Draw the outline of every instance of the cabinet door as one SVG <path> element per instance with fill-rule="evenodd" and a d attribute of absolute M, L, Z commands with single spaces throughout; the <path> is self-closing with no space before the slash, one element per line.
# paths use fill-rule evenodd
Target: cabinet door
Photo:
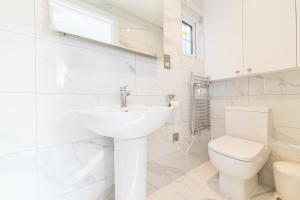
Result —
<path fill-rule="evenodd" d="M 242 0 L 205 0 L 204 5 L 204 14 L 205 48 L 205 58 L 206 72 L 208 76 L 209 74 L 211 80 L 223 79 L 226 78 L 233 77 L 237 75 L 236 71 L 240 71 L 241 74 L 243 69 L 242 46 L 242 11 L 243 5 Z"/>
<path fill-rule="evenodd" d="M 296 67 L 296 23 L 295 0 L 244 0 L 244 60 L 245 70 L 251 68 L 254 73 L 266 72 L 276 70 L 282 70 L 288 68 Z"/>

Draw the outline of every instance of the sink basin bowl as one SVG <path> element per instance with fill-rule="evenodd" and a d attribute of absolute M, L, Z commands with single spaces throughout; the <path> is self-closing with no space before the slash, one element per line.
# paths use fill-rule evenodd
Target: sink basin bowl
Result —
<path fill-rule="evenodd" d="M 109 137 L 120 139 L 130 139 L 144 137 L 152 133 L 163 125 L 167 120 L 171 112 L 171 107 L 155 106 L 130 106 L 126 108 L 120 108 L 120 106 L 105 106 L 103 107 L 90 107 L 83 109 L 79 111 L 81 119 L 84 125 L 91 131 L 98 134 Z"/>

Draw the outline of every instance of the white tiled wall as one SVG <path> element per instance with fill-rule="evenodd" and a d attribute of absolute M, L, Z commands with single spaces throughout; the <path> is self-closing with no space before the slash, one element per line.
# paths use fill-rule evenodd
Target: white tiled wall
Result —
<path fill-rule="evenodd" d="M 177 148 L 172 142 L 172 133 L 179 132 L 181 136 L 181 145 L 186 146 L 189 141 L 189 128 L 188 124 L 189 108 L 189 76 L 192 71 L 203 75 L 203 66 L 200 60 L 192 58 L 187 58 L 181 55 L 181 13 L 180 0 L 165 0 L 165 51 L 172 57 L 172 70 L 165 70 L 161 61 L 126 52 L 113 48 L 109 48 L 99 43 L 71 36 L 64 36 L 49 29 L 48 24 L 48 9 L 47 0 L 0 0 L 0 186 L 0 199 L 11 200 L 103 200 L 113 199 L 113 144 L 111 139 L 100 137 L 88 131 L 81 125 L 76 112 L 80 106 L 89 105 L 98 105 L 119 104 L 119 86 L 128 85 L 133 94 L 129 98 L 129 104 L 167 105 L 166 94 L 175 93 L 182 106 L 175 111 L 169 123 L 149 138 L 149 192 L 153 192 L 207 159 L 207 138 L 205 134 L 197 137 L 196 143 L 188 156 L 180 154 Z"/>
<path fill-rule="evenodd" d="M 235 105 L 266 106 L 272 109 L 272 120 L 271 142 L 270 144 L 272 152 L 269 161 L 263 169 L 260 177 L 262 181 L 273 185 L 273 176 L 272 163 L 277 160 L 287 160 L 300 162 L 300 89 L 300 70 L 294 70 L 292 71 L 273 73 L 261 76 L 240 78 L 224 81 L 216 82 L 211 85 L 211 93 L 212 97 L 211 104 L 211 110 L 212 132 L 215 137 L 222 136 L 225 132 L 224 117 L 224 106 L 231 105 Z"/>

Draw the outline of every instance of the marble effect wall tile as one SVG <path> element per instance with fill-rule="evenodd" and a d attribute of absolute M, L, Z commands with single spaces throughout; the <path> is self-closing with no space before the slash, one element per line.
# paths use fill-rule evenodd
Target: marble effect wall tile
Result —
<path fill-rule="evenodd" d="M 281 95 L 288 94 L 300 94 L 300 79 L 299 81 L 300 71 L 298 70 L 292 70 L 294 71 L 290 71 L 267 75 L 264 77 L 265 81 L 265 89 L 264 93 L 267 94 L 283 94 Z"/>
<path fill-rule="evenodd" d="M 274 129 L 273 130 L 272 139 L 275 141 L 280 141 L 284 143 L 297 146 L 298 145 L 300 145 L 300 129 L 296 128 L 289 127 L 285 127 L 276 126 L 272 128 Z"/>
<path fill-rule="evenodd" d="M 177 151 L 177 149 L 174 145 L 172 139 L 172 134 L 178 132 L 179 132 L 179 127 L 175 125 L 168 125 L 170 126 L 165 126 L 148 137 L 148 159 L 150 162 L 154 160 L 158 159 L 164 156 Z"/>
<path fill-rule="evenodd" d="M 223 81 L 219 81 L 211 83 L 210 86 L 210 95 L 213 97 L 223 97 L 242 96 L 247 96 L 249 92 L 249 88 L 248 85 L 249 79 L 247 78 L 235 78 L 237 79 L 232 79 Z"/>
<path fill-rule="evenodd" d="M 204 131 L 200 134 L 196 134 L 194 144 L 187 155 L 182 152 L 187 149 L 191 142 L 191 140 L 187 141 L 183 143 L 179 143 L 176 151 L 174 152 L 156 159 L 149 162 L 148 169 L 148 193 L 150 194 L 165 186 L 179 177 L 208 160 L 207 144 L 209 140 L 209 131 Z M 177 149 L 180 148 L 180 151 Z"/>
<path fill-rule="evenodd" d="M 23 151 L 23 152 L 11 154 L 0 156 L 0 184 L 1 190 L 0 195 L 0 199 L 12 200 L 29 199 L 33 200 L 36 199 L 36 192 L 37 194 L 36 185 L 36 151 Z"/>
<path fill-rule="evenodd" d="M 46 93 L 69 93 L 92 94 L 119 94 L 119 87 L 127 84 L 133 95 L 135 94 L 135 75 L 136 71 L 135 66 L 135 60 L 125 57 L 112 55 L 92 50 L 75 47 L 67 45 L 59 44 L 42 40 L 37 40 L 37 80 L 38 92 Z"/>
<path fill-rule="evenodd" d="M 20 152 L 27 150 L 34 149 L 35 147 L 36 132 L 35 125 L 36 125 L 35 118 L 35 96 L 32 94 L 0 94 L 0 122 L 0 156 L 3 155 Z"/>
<path fill-rule="evenodd" d="M 0 51 L 1 56 L 0 65 L 0 71 L 1 69 L 0 78 L 0 92 L 34 92 L 35 87 L 35 83 L 34 79 L 35 77 L 34 54 L 34 39 L 31 37 L 25 36 L 4 31 L 0 30 L 0 44 L 1 42 Z M 6 17 L 1 17 L 1 20 L 5 18 Z"/>
<path fill-rule="evenodd" d="M 235 78 L 237 79 L 232 79 L 227 81 L 226 84 L 226 92 L 228 96 L 247 96 L 249 93 L 249 86 L 248 84 L 249 78 Z"/>
<path fill-rule="evenodd" d="M 262 95 L 264 94 L 265 80 L 263 76 L 257 76 L 253 77 L 250 77 L 249 80 L 249 95 L 252 96 L 257 96 Z"/>
<path fill-rule="evenodd" d="M 263 106 L 267 106 L 271 108 L 272 110 L 272 123 L 277 126 L 284 126 L 289 127 L 300 128 L 299 119 L 300 121 L 300 107 L 298 106 L 300 102 L 300 96 L 298 95 L 265 95 L 261 96 L 258 96 L 250 97 L 250 105 Z"/>
<path fill-rule="evenodd" d="M 38 189 L 39 199 L 43 200 L 58 199 L 62 200 L 69 199 L 87 199 L 94 200 L 103 192 L 113 184 L 113 158 L 112 141 L 104 138 L 100 138 L 96 140 L 90 140 L 62 145 L 59 145 L 47 148 L 40 149 L 38 152 L 39 159 L 38 172 Z"/>
<path fill-rule="evenodd" d="M 140 95 L 167 95 L 168 93 L 167 88 L 165 85 L 167 76 L 168 76 L 169 71 L 165 70 L 162 64 L 157 65 L 159 64 L 155 61 L 151 60 L 137 60 L 136 67 L 137 65 L 136 74 L 137 75 L 136 80 L 137 94 Z"/>
<path fill-rule="evenodd" d="M 209 87 L 210 89 L 210 91 L 209 92 L 211 97 L 223 97 L 228 96 L 226 92 L 227 92 L 226 89 L 226 81 L 217 81 L 219 82 L 214 82 L 210 83 Z"/>
<path fill-rule="evenodd" d="M 211 131 L 210 129 L 212 137 L 212 138 L 216 138 L 215 139 L 224 135 L 225 135 L 225 118 L 211 117 L 211 122 L 210 120 L 211 126 Z"/>
<path fill-rule="evenodd" d="M 225 111 L 224 107 L 232 104 L 231 102 L 231 98 L 229 97 L 211 97 L 210 102 L 210 116 L 213 117 L 224 118 L 225 116 Z"/>
<path fill-rule="evenodd" d="M 114 191 L 114 186 L 112 186 L 109 188 L 99 196 L 96 200 L 115 200 Z"/>
<path fill-rule="evenodd" d="M 0 23 L 0 29 L 17 33 L 24 34 L 32 36 L 34 35 L 34 0 L 25 0 L 21 1 L 15 0 L 11 0 L 9 1 L 1 2 L 0 11 L 2 18 L 1 16 Z"/>

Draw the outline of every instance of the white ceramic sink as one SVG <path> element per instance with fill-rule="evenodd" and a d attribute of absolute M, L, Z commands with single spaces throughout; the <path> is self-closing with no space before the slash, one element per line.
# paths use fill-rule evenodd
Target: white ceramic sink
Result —
<path fill-rule="evenodd" d="M 172 108 L 168 107 L 150 106 L 130 106 L 126 108 L 120 108 L 120 106 L 107 106 L 103 107 L 91 107 L 83 109 L 79 111 L 80 116 L 83 123 L 90 131 L 105 136 L 114 138 L 114 152 L 115 200 L 146 200 L 147 172 L 147 136 L 164 125 L 164 123 L 168 120 Z"/>
<path fill-rule="evenodd" d="M 89 107 L 84 109 L 80 111 L 81 118 L 85 126 L 91 131 L 98 134 L 109 137 L 120 139 L 124 139 L 137 138 L 144 137 L 152 133 L 163 125 L 169 117 L 171 109 L 170 107 L 156 106 L 130 106 L 126 108 L 120 108 L 120 106 L 106 106 L 104 107 Z"/>

